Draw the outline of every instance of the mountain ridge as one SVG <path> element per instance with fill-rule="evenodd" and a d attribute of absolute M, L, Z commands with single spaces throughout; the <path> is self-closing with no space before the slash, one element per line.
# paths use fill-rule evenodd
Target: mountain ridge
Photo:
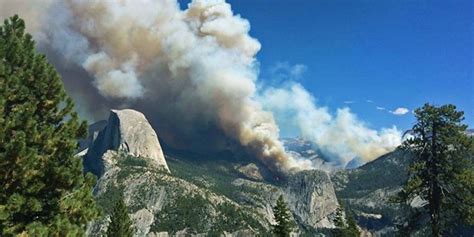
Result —
<path fill-rule="evenodd" d="M 197 234 L 237 236 L 247 232 L 246 236 L 254 236 L 258 233 L 269 233 L 273 222 L 273 206 L 280 195 L 284 196 L 300 230 L 311 233 L 316 230 L 329 232 L 334 226 L 334 218 L 338 204 L 332 182 L 327 172 L 316 170 L 306 171 L 292 174 L 283 180 L 275 180 L 267 168 L 254 159 L 237 157 L 231 153 L 220 153 L 212 155 L 195 154 L 184 151 L 164 152 L 163 160 L 167 166 L 149 165 L 155 161 L 132 152 L 135 148 L 129 146 L 136 144 L 120 145 L 123 137 L 117 138 L 114 134 L 123 134 L 121 124 L 116 122 L 114 116 L 121 112 L 114 110 L 106 125 L 91 142 L 84 160 L 87 167 L 99 177 L 94 193 L 105 214 L 104 218 L 89 224 L 88 236 L 99 236 L 106 231 L 112 204 L 121 191 L 124 195 L 124 200 L 129 209 L 131 218 L 134 225 L 136 236 L 154 236 L 188 234 Z M 253 174 L 263 179 L 256 179 L 249 176 L 241 167 L 254 167 Z M 104 164 L 102 169 L 95 167 L 94 161 Z M 147 136 L 144 131 L 140 131 L 141 136 Z"/>
<path fill-rule="evenodd" d="M 238 154 L 228 151 L 213 153 L 199 153 L 174 149 L 164 144 L 163 161 L 167 166 L 153 165 L 154 160 L 133 153 L 134 147 L 117 145 L 121 142 L 113 142 L 114 146 L 99 146 L 109 139 L 117 139 L 110 135 L 106 136 L 108 130 L 119 130 L 115 134 L 121 134 L 119 123 L 93 124 L 90 130 L 95 132 L 89 136 L 87 151 L 84 162 L 101 162 L 107 165 L 101 172 L 95 172 L 99 179 L 94 191 L 95 197 L 106 214 L 103 218 L 90 224 L 88 230 L 88 236 L 99 236 L 106 231 L 112 204 L 120 192 L 124 193 L 125 202 L 128 207 L 135 231 L 135 236 L 252 236 L 269 234 L 273 223 L 273 206 L 280 195 L 284 197 L 299 229 L 298 234 L 302 236 L 311 236 L 318 232 L 329 237 L 335 225 L 335 220 L 340 200 L 352 211 L 360 228 L 368 236 L 387 236 L 394 235 L 395 225 L 403 213 L 399 206 L 390 202 L 390 198 L 400 190 L 407 177 L 408 167 L 412 159 L 411 155 L 399 148 L 372 161 L 353 169 L 310 170 L 292 173 L 283 179 L 279 179 L 270 170 L 257 160 L 244 154 Z M 302 139 L 285 139 L 285 143 L 294 145 L 286 147 L 289 151 L 302 156 L 310 156 L 316 161 L 323 158 Z M 154 130 L 131 129 L 142 134 L 146 131 L 155 133 L 158 147 L 162 147 Z M 102 154 L 92 159 L 88 154 Z M 102 151 L 94 153 L 97 145 Z M 322 165 L 331 165 L 321 161 Z"/>

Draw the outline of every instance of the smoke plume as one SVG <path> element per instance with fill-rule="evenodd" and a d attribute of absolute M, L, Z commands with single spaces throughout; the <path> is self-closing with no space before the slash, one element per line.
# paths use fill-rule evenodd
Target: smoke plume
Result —
<path fill-rule="evenodd" d="M 362 159 L 363 162 L 370 161 L 378 157 L 391 151 L 400 144 L 402 135 L 395 127 L 378 131 L 370 129 L 346 108 L 338 109 L 335 116 L 331 115 L 327 107 L 317 107 L 314 97 L 299 84 L 295 83 L 291 83 L 281 88 L 270 88 L 265 91 L 259 99 L 265 108 L 272 110 L 277 117 L 291 118 L 291 122 L 299 130 L 302 137 L 311 141 L 328 157 L 334 157 L 333 160 L 338 166 L 343 166 L 356 157 Z"/>
<path fill-rule="evenodd" d="M 16 13 L 25 18 L 42 51 L 46 53 L 61 72 L 67 88 L 79 104 L 93 116 L 100 115 L 106 109 L 112 107 L 129 107 L 139 109 L 150 118 L 161 137 L 168 143 L 176 147 L 224 146 L 228 143 L 237 143 L 273 170 L 285 173 L 294 169 L 298 170 L 313 168 L 310 161 L 295 159 L 287 153 L 279 139 L 279 129 L 271 110 L 292 110 L 303 134 L 322 148 L 344 159 L 356 156 L 369 160 L 394 148 L 399 142 L 395 128 L 379 132 L 368 129 L 346 109 L 339 110 L 334 118 L 323 108 L 316 108 L 310 95 L 301 87 L 267 89 L 261 96 L 256 86 L 258 74 L 258 63 L 255 58 L 262 45 L 249 35 L 250 25 L 248 21 L 233 13 L 230 5 L 223 0 L 193 0 L 185 10 L 181 10 L 176 0 L 30 0 L 20 1 L 0 0 L 0 17 L 4 18 Z M 277 101 L 280 95 L 286 96 L 289 100 Z M 206 139 L 198 138 L 204 134 Z"/>

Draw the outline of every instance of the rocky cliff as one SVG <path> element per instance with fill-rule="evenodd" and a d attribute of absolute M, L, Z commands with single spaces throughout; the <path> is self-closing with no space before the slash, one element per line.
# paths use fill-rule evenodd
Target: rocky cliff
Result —
<path fill-rule="evenodd" d="M 338 205 L 332 182 L 326 172 L 316 170 L 297 173 L 289 175 L 286 180 L 275 181 L 271 178 L 271 174 L 266 168 L 250 157 L 238 157 L 230 153 L 209 154 L 205 155 L 168 149 L 164 156 L 155 132 L 142 114 L 132 110 L 113 110 L 106 124 L 89 142 L 84 159 L 86 169 L 95 173 L 99 178 L 95 190 L 95 196 L 104 213 L 103 218 L 90 224 L 88 232 L 89 236 L 100 236 L 105 233 L 109 220 L 108 215 L 121 192 L 134 224 L 135 236 L 199 235 L 212 236 L 252 236 L 269 233 L 273 218 L 272 208 L 280 194 L 284 196 L 299 228 L 299 233 L 312 233 L 316 230 L 323 231 L 334 227 L 333 219 Z"/>
<path fill-rule="evenodd" d="M 408 167 L 412 158 L 410 153 L 400 150 L 396 150 L 385 155 L 356 169 L 338 171 L 332 174 L 332 179 L 335 185 L 337 196 L 355 213 L 358 224 L 363 228 L 371 232 L 375 236 L 393 235 L 395 230 L 395 223 L 399 217 L 403 214 L 400 206 L 391 202 L 390 198 L 400 191 L 408 176 Z"/>
<path fill-rule="evenodd" d="M 111 164 L 103 161 L 109 161 L 114 162 L 110 158 L 116 152 L 128 154 L 132 156 L 150 160 L 150 164 L 164 169 L 169 171 L 157 135 L 143 114 L 134 110 L 127 109 L 125 110 L 111 110 L 107 123 L 94 124 L 94 127 L 103 127 L 97 134 L 97 130 L 89 129 L 94 131 L 89 138 L 87 152 L 84 159 L 84 165 L 87 171 L 90 171 L 100 177 Z M 104 159 L 105 154 L 109 159 Z"/>
<path fill-rule="evenodd" d="M 327 172 L 316 170 L 311 170 L 309 171 L 303 171 L 290 176 L 285 189 L 284 188 L 289 203 L 294 204 L 290 206 L 293 212 L 301 222 L 310 227 L 315 228 L 330 228 L 334 227 L 332 220 L 339 205 L 336 196 L 333 185 Z"/>

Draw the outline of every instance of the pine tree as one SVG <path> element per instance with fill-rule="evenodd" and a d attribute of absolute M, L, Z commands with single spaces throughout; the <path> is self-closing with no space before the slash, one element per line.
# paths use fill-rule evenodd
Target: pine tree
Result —
<path fill-rule="evenodd" d="M 133 236 L 132 222 L 131 221 L 128 214 L 127 208 L 123 200 L 123 197 L 121 196 L 115 205 L 114 208 L 113 212 L 111 216 L 111 221 L 108 227 L 107 232 L 107 236 L 110 237 L 129 237 Z"/>
<path fill-rule="evenodd" d="M 348 235 L 347 236 L 355 237 L 359 237 L 360 236 L 360 232 L 356 222 L 355 220 L 352 212 L 348 212 L 347 214 L 346 212 L 347 222 L 347 231 Z"/>
<path fill-rule="evenodd" d="M 346 227 L 344 220 L 344 215 L 341 206 L 339 206 L 336 210 L 336 216 L 334 220 L 335 227 L 332 232 L 335 237 L 345 236 L 344 235 L 344 231 Z"/>
<path fill-rule="evenodd" d="M 295 228 L 295 224 L 294 223 L 290 212 L 285 201 L 284 200 L 282 195 L 280 195 L 278 199 L 275 207 L 273 208 L 274 216 L 276 223 L 276 224 L 272 226 L 273 228 L 273 232 L 276 236 L 281 237 L 285 237 L 290 236 L 290 234 L 293 230 Z"/>
<path fill-rule="evenodd" d="M 360 236 L 360 232 L 354 219 L 352 213 L 345 208 L 342 202 L 339 202 L 339 206 L 336 211 L 336 216 L 334 221 L 336 227 L 332 232 L 334 237 L 356 237 Z"/>
<path fill-rule="evenodd" d="M 0 188 L 0 236 L 10 236 L 22 233 L 34 236 L 78 236 L 83 234 L 87 223 L 98 215 L 92 193 L 92 188 L 95 181 L 92 175 L 84 176 L 81 158 L 74 156 L 77 146 L 77 139 L 85 135 L 87 124 L 79 122 L 77 114 L 73 110 L 73 102 L 66 94 L 60 77 L 53 66 L 49 64 L 45 56 L 37 53 L 31 35 L 25 33 L 25 22 L 16 15 L 4 22 L 0 29 Z"/>
<path fill-rule="evenodd" d="M 398 196 L 400 201 L 406 203 L 411 201 L 417 195 L 428 203 L 423 208 L 428 214 L 430 221 L 431 236 L 438 236 L 447 234 L 449 230 L 459 224 L 474 224 L 474 168 L 469 158 L 469 149 L 471 145 L 471 141 L 465 134 L 467 126 L 462 124 L 463 118 L 463 111 L 457 111 L 455 105 L 445 105 L 437 107 L 426 103 L 422 108 L 415 110 L 417 121 L 412 130 L 413 137 L 404 142 L 403 147 L 416 155 L 409 171 L 409 179 L 403 189 Z"/>

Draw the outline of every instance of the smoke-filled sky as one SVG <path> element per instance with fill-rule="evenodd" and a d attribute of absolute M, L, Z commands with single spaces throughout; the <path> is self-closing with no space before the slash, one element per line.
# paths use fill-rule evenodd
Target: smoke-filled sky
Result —
<path fill-rule="evenodd" d="M 415 120 L 410 111 L 426 102 L 438 104 L 453 103 L 466 112 L 466 121 L 470 127 L 474 127 L 474 12 L 474 1 L 468 0 L 445 1 L 439 0 L 417 0 L 377 1 L 357 0 L 353 1 L 339 0 L 319 0 L 315 1 L 295 0 L 229 0 L 235 11 L 249 20 L 252 26 L 250 33 L 262 43 L 262 48 L 257 57 L 260 61 L 262 78 L 269 79 L 274 68 L 287 69 L 295 65 L 304 65 L 306 69 L 299 80 L 319 101 L 333 111 L 340 107 L 347 106 L 361 118 L 375 128 L 389 127 L 394 124 L 402 130 L 410 128 Z M 400 107 L 407 108 L 410 112 L 403 116 L 390 113 Z M 289 129 L 282 136 L 294 135 L 293 131 Z M 181 1 L 184 8 L 188 1 Z"/>
<path fill-rule="evenodd" d="M 381 127 L 370 125 L 377 118 L 358 115 L 350 108 L 362 103 L 378 112 L 395 117 L 409 116 L 414 95 L 409 95 L 397 81 L 396 88 L 375 88 L 367 85 L 366 80 L 387 81 L 375 72 L 372 79 L 362 78 L 353 70 L 358 66 L 367 71 L 367 62 L 353 59 L 354 67 L 345 68 L 348 59 L 339 50 L 332 53 L 341 56 L 330 68 L 350 74 L 346 77 L 332 74 L 333 78 L 317 76 L 317 72 L 334 59 L 334 54 L 321 55 L 327 45 L 314 42 L 303 44 L 297 40 L 309 36 L 323 40 L 333 33 L 329 28 L 316 33 L 310 22 L 317 26 L 322 24 L 320 15 L 308 20 L 308 8 L 299 16 L 310 21 L 299 25 L 298 15 L 280 15 L 281 19 L 270 16 L 261 22 L 275 21 L 267 27 L 252 29 L 255 20 L 247 21 L 246 11 L 239 12 L 223 0 L 194 0 L 187 4 L 171 0 L 32 0 L 19 1 L 0 0 L 0 14 L 2 18 L 18 12 L 25 19 L 39 46 L 61 73 L 67 89 L 75 100 L 81 114 L 92 119 L 104 118 L 109 108 L 133 108 L 145 113 L 163 141 L 176 148 L 198 150 L 242 149 L 276 172 L 317 168 L 311 161 L 292 156 L 286 152 L 280 139 L 282 134 L 298 135 L 310 141 L 336 165 L 343 166 L 354 159 L 367 162 L 393 150 L 401 141 L 402 130 L 395 123 L 383 122 Z M 271 7 L 290 12 L 302 6 L 283 4 L 268 5 L 262 9 L 257 0 L 252 11 L 260 18 L 272 13 Z M 329 59 L 315 67 L 310 55 Z M 383 60 L 402 60 L 391 57 L 398 54 L 386 54 Z M 335 45 L 348 39 L 333 38 Z M 251 3 L 239 1 L 237 9 Z M 354 42 L 352 50 L 355 54 L 359 46 Z M 284 33 L 290 26 L 298 31 Z M 307 53 L 306 59 L 296 57 Z M 263 41 L 257 37 L 261 33 Z M 377 66 L 375 57 L 373 67 Z"/>

